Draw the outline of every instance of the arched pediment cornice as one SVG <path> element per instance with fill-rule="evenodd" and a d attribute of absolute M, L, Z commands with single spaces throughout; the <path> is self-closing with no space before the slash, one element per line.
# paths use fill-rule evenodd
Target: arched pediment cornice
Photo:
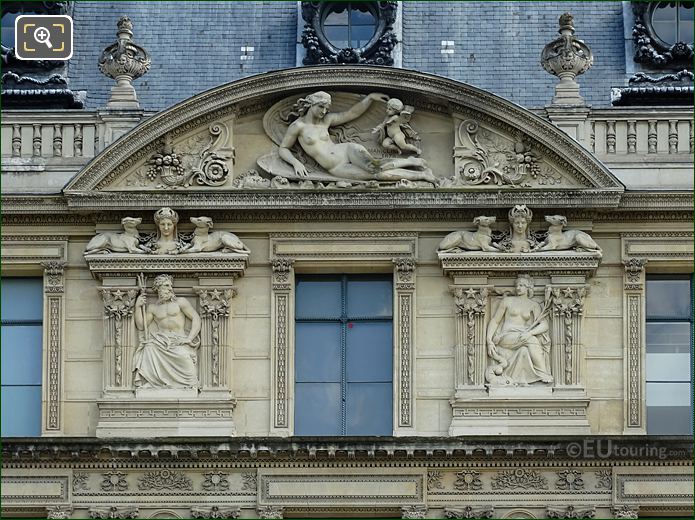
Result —
<path fill-rule="evenodd" d="M 74 208 L 121 207 L 157 207 L 163 203 L 181 207 L 283 207 L 316 204 L 317 193 L 307 190 L 246 190 L 221 187 L 213 189 L 192 187 L 185 190 L 158 191 L 114 189 L 114 183 L 138 163 L 161 151 L 165 136 L 180 136 L 193 129 L 209 125 L 222 117 L 241 117 L 255 111 L 260 119 L 270 106 L 282 99 L 319 90 L 365 94 L 382 91 L 414 103 L 418 114 L 430 113 L 443 117 L 471 117 L 493 126 L 522 134 L 554 157 L 554 163 L 574 181 L 572 188 L 489 186 L 477 190 L 449 188 L 369 191 L 375 208 L 385 204 L 414 206 L 475 204 L 483 206 L 506 206 L 518 202 L 539 206 L 616 207 L 625 188 L 599 160 L 564 132 L 535 114 L 505 99 L 475 87 L 443 77 L 402 69 L 360 66 L 321 66 L 282 70 L 250 77 L 217 87 L 199 94 L 147 119 L 104 150 L 70 181 L 64 190 L 69 205 Z M 327 199 L 329 205 L 350 206 L 352 190 L 337 193 Z M 206 194 L 197 198 L 191 194 Z"/>

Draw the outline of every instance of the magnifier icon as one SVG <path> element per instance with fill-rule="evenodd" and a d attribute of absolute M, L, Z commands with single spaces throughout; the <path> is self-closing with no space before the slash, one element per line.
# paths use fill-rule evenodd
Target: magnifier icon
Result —
<path fill-rule="evenodd" d="M 34 33 L 34 37 L 37 42 L 44 44 L 50 49 L 53 47 L 50 41 L 50 32 L 44 26 L 40 26 L 35 29 Z"/>

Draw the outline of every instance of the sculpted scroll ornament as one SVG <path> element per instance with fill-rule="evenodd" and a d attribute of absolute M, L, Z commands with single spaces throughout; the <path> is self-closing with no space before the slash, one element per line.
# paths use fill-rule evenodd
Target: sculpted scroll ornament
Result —
<path fill-rule="evenodd" d="M 635 519 L 639 518 L 639 507 L 637 506 L 620 505 L 613 508 L 613 517 L 619 519 Z"/>
<path fill-rule="evenodd" d="M 191 507 L 191 517 L 195 519 L 235 519 L 240 517 L 240 507 L 226 507 L 212 506 L 210 507 Z"/>
<path fill-rule="evenodd" d="M 405 506 L 401 508 L 401 518 L 406 519 L 425 519 L 427 516 L 427 506 L 419 506 L 413 505 L 411 506 Z"/>
<path fill-rule="evenodd" d="M 262 519 L 277 520 L 284 518 L 284 508 L 275 506 L 259 506 L 257 509 L 258 516 Z"/>
<path fill-rule="evenodd" d="M 546 514 L 547 518 L 570 519 L 580 519 L 595 518 L 595 506 L 589 507 L 578 508 L 572 505 L 565 508 L 548 507 L 546 510 Z"/>
<path fill-rule="evenodd" d="M 152 490 L 157 491 L 169 490 L 180 491 L 193 491 L 193 486 L 190 478 L 183 474 L 173 472 L 169 470 L 160 470 L 146 473 L 138 479 L 138 489 L 142 491 L 148 491 Z"/>
<path fill-rule="evenodd" d="M 492 490 L 498 490 L 521 489 L 533 489 L 544 490 L 548 489 L 547 479 L 535 470 L 519 468 L 520 469 L 514 469 L 501 471 L 492 478 Z"/>
<path fill-rule="evenodd" d="M 136 507 L 120 507 L 113 506 L 106 508 L 95 507 L 89 509 L 89 517 L 93 519 L 100 519 L 104 520 L 109 519 L 131 519 L 138 518 L 139 514 L 139 509 Z"/>
<path fill-rule="evenodd" d="M 73 509 L 71 506 L 50 506 L 46 508 L 47 519 L 54 519 L 56 520 L 69 519 L 72 517 Z"/>
<path fill-rule="evenodd" d="M 456 473 L 456 479 L 453 486 L 458 490 L 468 492 L 482 490 L 483 484 L 480 478 L 480 472 L 475 470 L 463 470 L 463 471 Z"/>

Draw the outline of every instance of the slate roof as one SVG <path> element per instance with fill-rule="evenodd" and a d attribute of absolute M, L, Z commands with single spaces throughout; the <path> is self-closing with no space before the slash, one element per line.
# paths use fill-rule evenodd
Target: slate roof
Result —
<path fill-rule="evenodd" d="M 135 41 L 146 48 L 152 56 L 152 70 L 134 83 L 141 103 L 146 110 L 161 110 L 204 90 L 253 74 L 296 66 L 298 32 L 298 3 L 269 1 L 217 2 L 126 1 L 122 2 L 75 1 L 72 13 L 75 27 L 74 54 L 68 68 L 69 85 L 72 90 L 87 90 L 86 108 L 93 109 L 105 105 L 114 82 L 100 73 L 96 64 L 101 51 L 115 40 L 116 23 L 120 16 L 128 14 L 134 24 Z M 578 36 L 589 44 L 595 56 L 594 67 L 579 78 L 582 96 L 594 107 L 610 106 L 611 87 L 627 84 L 622 6 L 620 2 L 408 2 L 402 2 L 403 67 L 447 76 L 488 90 L 529 108 L 546 106 L 550 102 L 557 79 L 544 72 L 539 63 L 540 52 L 545 44 L 557 37 L 559 15 L 568 10 L 574 15 Z M 441 54 L 441 40 L 454 41 L 454 54 Z M 253 60 L 241 60 L 241 47 L 254 47 Z"/>

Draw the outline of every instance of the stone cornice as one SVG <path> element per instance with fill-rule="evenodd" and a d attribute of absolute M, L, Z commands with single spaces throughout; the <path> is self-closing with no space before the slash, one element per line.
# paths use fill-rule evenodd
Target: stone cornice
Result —
<path fill-rule="evenodd" d="M 693 448 L 691 437 L 631 436 L 627 437 L 593 436 L 566 436 L 562 439 L 529 436 L 524 438 L 468 436 L 464 438 L 426 437 L 319 437 L 286 439 L 269 437 L 249 438 L 200 438 L 155 439 L 140 442 L 126 439 L 105 440 L 93 438 L 41 438 L 3 439 L 3 464 L 42 461 L 66 462 L 71 461 L 95 462 L 98 458 L 107 462 L 121 459 L 125 462 L 135 459 L 152 461 L 164 456 L 168 460 L 214 459 L 259 460 L 270 458 L 288 458 L 351 460 L 358 458 L 384 460 L 400 458 L 441 459 L 510 460 L 528 461 L 571 460 L 578 462 L 605 462 L 609 460 L 646 460 L 654 462 L 692 464 Z M 577 449 L 589 446 L 595 450 L 599 443 L 604 453 L 610 445 L 617 455 L 607 459 L 599 457 L 583 458 L 577 456 Z"/>

